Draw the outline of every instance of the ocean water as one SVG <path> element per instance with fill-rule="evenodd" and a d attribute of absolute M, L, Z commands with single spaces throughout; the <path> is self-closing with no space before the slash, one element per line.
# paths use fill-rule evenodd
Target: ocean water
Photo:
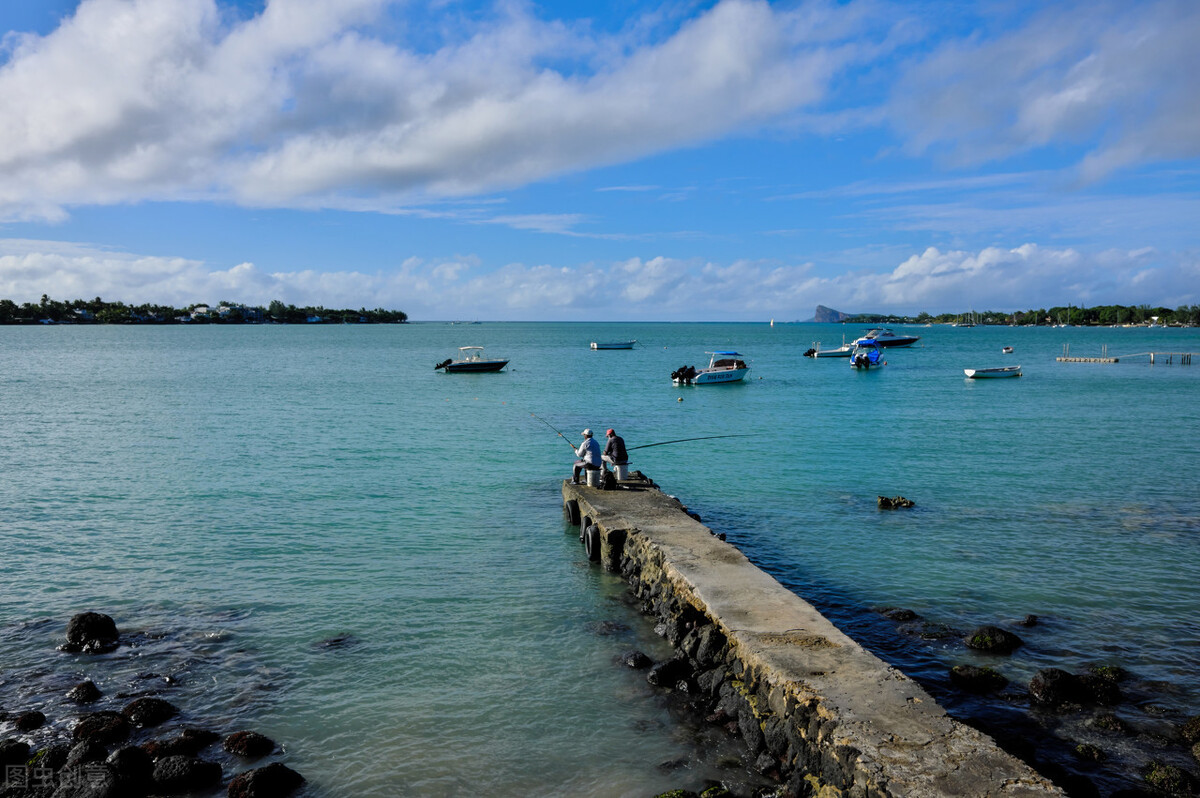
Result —
<path fill-rule="evenodd" d="M 752 790 L 753 776 L 720 760 L 724 747 L 678 718 L 669 702 L 613 659 L 630 648 L 666 654 L 616 578 L 592 568 L 560 512 L 559 480 L 568 475 L 580 429 L 615 427 L 631 446 L 708 435 L 741 436 L 636 450 L 632 462 L 866 646 L 920 680 L 954 713 L 999 735 L 1036 740 L 1037 755 L 1093 780 L 1104 793 L 1134 783 L 1149 758 L 1189 764 L 1166 740 L 1179 720 L 1200 713 L 1200 494 L 1200 365 L 1056 363 L 1066 344 L 1075 356 L 1200 350 L 1200 329 L 904 328 L 923 337 L 914 348 L 887 351 L 888 366 L 861 374 L 840 360 L 801 357 L 815 339 L 830 347 L 863 331 L 834 325 L 420 323 L 400 326 L 0 327 L 0 546 L 0 711 L 45 710 L 50 725 L 29 738 L 36 743 L 66 732 L 79 711 L 61 699 L 70 684 L 92 677 L 117 709 L 126 696 L 156 690 L 185 709 L 177 723 L 256 729 L 283 744 L 279 758 L 306 776 L 308 796 L 503 795 L 643 796 L 724 779 Z M 1116 737 L 1095 730 L 1089 711 L 1063 717 L 1030 709 L 1022 688 L 1040 667 L 1084 668 L 1118 664 L 1132 673 L 1115 712 L 1135 733 Z M 112 614 L 131 644 L 103 657 L 57 653 L 68 617 L 86 609 Z M 753 370 L 741 385 L 675 388 L 667 375 L 682 364 L 703 365 L 714 347 L 745 352 Z M 1014 682 L 1000 697 L 972 698 L 951 689 L 945 671 L 954 663 L 991 664 Z M 956 634 L 986 622 L 1011 627 L 1027 641 L 1011 658 L 968 653 Z M 431 368 L 465 344 L 512 360 L 500 375 L 446 375 Z M 1087 769 L 1064 754 L 1075 741 L 1095 742 L 1110 755 L 1106 767 Z M 1025 371 L 1020 380 L 970 381 L 962 368 L 1015 364 Z M 589 340 L 637 337 L 636 350 L 592 352 Z M 925 624 L 896 624 L 875 611 L 888 606 L 914 609 Z M 917 503 L 910 511 L 880 512 L 876 495 L 904 495 Z M 1027 613 L 1040 616 L 1034 628 L 1015 626 Z M 223 760 L 227 776 L 246 764 Z"/>

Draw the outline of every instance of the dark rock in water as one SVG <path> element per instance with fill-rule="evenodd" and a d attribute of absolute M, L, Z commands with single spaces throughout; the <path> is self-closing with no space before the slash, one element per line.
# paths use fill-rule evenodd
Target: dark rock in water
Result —
<path fill-rule="evenodd" d="M 654 798 L 700 798 L 695 792 L 684 789 L 674 789 L 654 796 Z"/>
<path fill-rule="evenodd" d="M 1105 666 L 1094 666 L 1089 669 L 1089 673 L 1097 677 L 1114 683 L 1118 683 L 1125 680 L 1129 677 L 1129 672 L 1119 666 Z"/>
<path fill-rule="evenodd" d="M 634 650 L 630 650 L 620 655 L 618 659 L 619 662 L 629 668 L 639 670 L 651 667 L 654 664 L 650 657 L 640 651 Z"/>
<path fill-rule="evenodd" d="M 1008 679 L 992 668 L 967 665 L 958 665 L 951 668 L 949 675 L 951 682 L 960 688 L 974 693 L 987 693 L 999 690 L 1008 685 Z"/>
<path fill-rule="evenodd" d="M 1110 713 L 1105 713 L 1096 716 L 1092 721 L 1093 726 L 1104 731 L 1125 734 L 1131 733 L 1128 725 L 1115 715 Z"/>
<path fill-rule="evenodd" d="M 656 766 L 659 771 L 666 773 L 687 768 L 689 764 L 688 758 L 680 758 L 678 759 L 668 760 L 661 762 Z"/>
<path fill-rule="evenodd" d="M 258 758 L 270 754 L 275 748 L 275 742 L 264 735 L 251 731 L 240 731 L 227 736 L 223 742 L 224 751 L 246 758 Z"/>
<path fill-rule="evenodd" d="M 1057 668 L 1040 669 L 1032 679 L 1029 686 L 1030 692 L 1034 700 L 1047 706 L 1058 707 L 1068 704 L 1079 703 L 1086 699 L 1086 694 L 1078 678 L 1072 674 Z"/>
<path fill-rule="evenodd" d="M 1038 615 L 1033 614 L 1028 614 L 1020 621 L 1020 625 L 1024 627 L 1033 627 L 1037 625 L 1039 621 Z"/>
<path fill-rule="evenodd" d="M 117 776 L 119 782 L 133 792 L 140 792 L 151 783 L 154 766 L 153 759 L 142 749 L 135 746 L 126 746 L 114 752 L 107 758 L 106 762 Z"/>
<path fill-rule="evenodd" d="M 51 745 L 39 752 L 38 766 L 46 768 L 55 771 L 62 769 L 65 765 L 71 749 L 69 745 L 61 743 Z"/>
<path fill-rule="evenodd" d="M 221 781 L 221 767 L 218 763 L 181 755 L 173 755 L 159 760 L 155 763 L 152 775 L 155 792 L 173 795 L 195 792 L 211 788 Z"/>
<path fill-rule="evenodd" d="M 35 730 L 42 727 L 46 721 L 46 716 L 41 711 L 30 711 L 19 715 L 15 720 L 14 725 L 17 730 L 23 732 L 27 732 Z"/>
<path fill-rule="evenodd" d="M 342 634 L 328 638 L 317 643 L 315 647 L 319 649 L 342 649 L 351 647 L 359 643 L 358 638 L 350 634 Z"/>
<path fill-rule="evenodd" d="M 64 762 L 64 768 L 74 769 L 88 763 L 104 761 L 108 755 L 108 749 L 102 744 L 92 740 L 85 740 L 71 747 Z"/>
<path fill-rule="evenodd" d="M 178 708 L 163 699 L 152 697 L 144 697 L 136 700 L 124 707 L 122 714 L 134 728 L 145 728 L 159 725 L 178 714 Z"/>
<path fill-rule="evenodd" d="M 142 746 L 143 750 L 155 760 L 174 755 L 182 755 L 193 756 L 222 738 L 218 733 L 208 730 L 192 728 L 185 728 L 179 736 L 165 740 L 159 740 L 148 742 Z"/>
<path fill-rule="evenodd" d="M 998 654 L 1009 654 L 1024 643 L 1017 635 L 994 626 L 982 626 L 970 633 L 964 640 L 968 647 L 977 650 Z"/>
<path fill-rule="evenodd" d="M 1186 721 L 1180 729 L 1180 734 L 1187 743 L 1195 743 L 1200 742 L 1200 716 L 1195 716 Z"/>
<path fill-rule="evenodd" d="M 895 622 L 909 622 L 918 619 L 919 615 L 915 612 L 909 609 L 889 607 L 886 607 L 879 610 L 882 615 Z"/>
<path fill-rule="evenodd" d="M 1175 795 L 1192 795 L 1198 786 L 1194 777 L 1186 771 L 1173 765 L 1152 761 L 1146 767 L 1143 773 L 1145 781 L 1156 789 Z"/>
<path fill-rule="evenodd" d="M 909 634 L 913 634 L 924 640 L 943 640 L 961 636 L 962 632 L 946 624 L 921 620 L 901 627 L 900 631 Z"/>
<path fill-rule="evenodd" d="M 623 623 L 617 621 L 607 620 L 587 623 L 585 628 L 593 634 L 600 636 L 612 636 L 630 631 L 630 627 Z"/>
<path fill-rule="evenodd" d="M 1097 762 L 1102 762 L 1107 759 L 1107 755 L 1100 749 L 1096 746 L 1091 744 L 1082 743 L 1075 746 L 1072 753 L 1079 759 Z"/>
<path fill-rule="evenodd" d="M 910 508 L 916 505 L 914 502 L 902 496 L 891 497 L 881 496 L 877 496 L 877 504 L 880 509 L 889 509 Z"/>
<path fill-rule="evenodd" d="M 85 612 L 73 616 L 68 623 L 66 634 L 67 643 L 59 648 L 65 651 L 76 652 L 102 653 L 115 649 L 118 644 L 119 633 L 115 623 L 109 615 L 93 612 Z"/>
<path fill-rule="evenodd" d="M 22 741 L 14 739 L 5 739 L 0 742 L 0 765 L 6 766 L 11 765 L 19 765 L 23 764 L 28 760 L 30 753 L 30 746 L 26 743 Z"/>
<path fill-rule="evenodd" d="M 1192 746 L 1191 752 L 1194 759 L 1200 764 L 1200 742 L 1198 742 Z"/>
<path fill-rule="evenodd" d="M 646 679 L 651 685 L 673 688 L 681 681 L 689 680 L 693 675 L 690 663 L 685 658 L 673 658 L 650 669 Z"/>
<path fill-rule="evenodd" d="M 304 784 L 305 780 L 300 774 L 280 763 L 273 763 L 269 765 L 242 773 L 235 777 L 228 786 L 227 798 L 285 798 Z"/>
<path fill-rule="evenodd" d="M 67 698 L 79 704 L 91 703 L 99 699 L 102 695 L 100 691 L 92 681 L 88 680 L 80 683 L 70 690 L 67 694 Z"/>
<path fill-rule="evenodd" d="M 1093 673 L 1089 673 L 1077 677 L 1084 698 L 1091 703 L 1106 705 L 1116 704 L 1121 700 L 1122 694 L 1116 681 Z"/>
<path fill-rule="evenodd" d="M 715 785 L 706 789 L 700 794 L 700 798 L 735 798 L 734 794 L 727 788 L 723 785 Z"/>
<path fill-rule="evenodd" d="M 78 742 L 90 739 L 105 745 L 122 741 L 127 738 L 130 730 L 128 722 L 121 714 L 109 711 L 102 711 L 86 714 L 76 725 L 73 731 L 73 740 Z"/>

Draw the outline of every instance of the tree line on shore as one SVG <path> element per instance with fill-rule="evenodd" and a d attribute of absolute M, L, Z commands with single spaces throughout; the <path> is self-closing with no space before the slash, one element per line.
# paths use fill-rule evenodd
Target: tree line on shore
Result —
<path fill-rule="evenodd" d="M 382 309 L 328 309 L 321 306 L 298 307 L 275 299 L 266 307 L 223 301 L 215 305 L 195 304 L 179 308 L 149 303 L 138 305 L 104 301 L 100 297 L 90 300 L 57 301 L 43 294 L 39 303 L 27 302 L 19 304 L 9 299 L 0 299 L 0 324 L 164 324 L 197 323 L 201 324 L 306 323 L 405 323 L 408 317 L 403 311 Z"/>
<path fill-rule="evenodd" d="M 898 324 L 902 323 L 925 324 L 1031 325 L 1048 326 L 1052 325 L 1097 326 L 1129 325 L 1200 326 L 1200 305 L 1180 306 L 1174 310 L 1163 307 L 1153 307 L 1145 304 L 1129 306 L 1119 305 L 1106 305 L 1091 307 L 1061 306 L 1012 312 L 990 311 L 979 312 L 975 311 L 934 315 L 924 312 L 914 316 L 859 314 L 843 319 L 846 323 L 863 324 Z"/>

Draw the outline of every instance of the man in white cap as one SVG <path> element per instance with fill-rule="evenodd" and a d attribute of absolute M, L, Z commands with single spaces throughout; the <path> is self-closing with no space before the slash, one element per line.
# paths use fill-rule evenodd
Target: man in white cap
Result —
<path fill-rule="evenodd" d="M 576 451 L 576 456 L 581 459 L 576 461 L 573 471 L 572 484 L 580 484 L 580 472 L 585 469 L 590 470 L 599 470 L 601 466 L 601 451 L 599 443 L 593 437 L 591 429 L 585 429 L 582 433 L 584 439 Z"/>

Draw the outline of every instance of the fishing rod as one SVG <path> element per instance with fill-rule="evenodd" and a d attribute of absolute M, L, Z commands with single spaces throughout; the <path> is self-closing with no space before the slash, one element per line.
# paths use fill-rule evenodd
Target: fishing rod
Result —
<path fill-rule="evenodd" d="M 720 438 L 743 437 L 749 437 L 753 434 L 729 434 L 725 435 L 706 436 L 660 442 L 630 447 L 627 447 L 627 452 L 638 449 L 677 443 L 711 439 Z"/>
<path fill-rule="evenodd" d="M 557 433 L 560 438 L 561 438 L 575 451 L 576 447 L 570 443 L 570 442 L 563 433 L 547 421 L 534 413 L 530 412 L 531 416 L 540 421 Z"/>

